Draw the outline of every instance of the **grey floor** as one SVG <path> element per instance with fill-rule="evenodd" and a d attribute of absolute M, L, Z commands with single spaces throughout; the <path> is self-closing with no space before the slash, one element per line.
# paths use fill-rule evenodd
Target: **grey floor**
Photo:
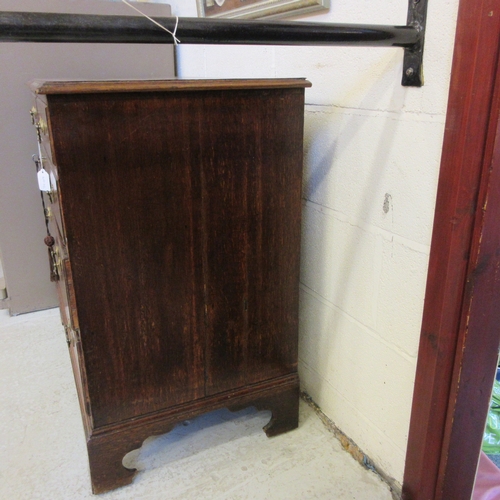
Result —
<path fill-rule="evenodd" d="M 149 438 L 140 449 L 129 454 L 124 460 L 125 464 L 140 469 L 132 485 L 98 496 L 103 499 L 261 500 L 352 499 L 367 500 L 392 499 L 389 488 L 373 473 L 363 468 L 342 449 L 338 441 L 325 427 L 310 407 L 302 402 L 299 429 L 268 440 L 261 429 L 269 419 L 269 414 L 248 409 L 235 414 L 225 411 L 219 411 L 184 423 L 167 435 Z M 92 499 L 83 431 L 63 330 L 60 325 L 58 309 L 10 318 L 6 311 L 0 311 L 0 483 L 0 500 Z"/>

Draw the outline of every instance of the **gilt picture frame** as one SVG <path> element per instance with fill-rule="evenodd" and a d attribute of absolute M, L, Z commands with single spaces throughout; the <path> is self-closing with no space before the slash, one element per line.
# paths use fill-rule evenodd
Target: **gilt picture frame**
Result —
<path fill-rule="evenodd" d="M 323 10 L 328 10 L 330 5 L 330 0 L 197 0 L 198 16 L 210 18 L 234 18 L 253 19 L 264 18 L 268 19 L 288 17 Z"/>

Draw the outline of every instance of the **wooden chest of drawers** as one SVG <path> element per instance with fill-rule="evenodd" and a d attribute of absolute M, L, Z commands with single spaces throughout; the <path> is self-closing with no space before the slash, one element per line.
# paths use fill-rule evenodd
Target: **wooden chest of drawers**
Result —
<path fill-rule="evenodd" d="M 51 266 L 58 289 L 85 428 L 93 488 L 96 494 L 129 483 L 135 471 L 122 467 L 122 458 L 151 435 L 165 433 L 181 421 L 221 407 L 236 409 L 251 405 L 272 411 L 272 419 L 265 429 L 269 437 L 297 427 L 298 419 L 297 339 L 304 89 L 309 83 L 301 78 L 280 80 L 79 82 L 41 82 L 34 85 L 37 107 L 34 119 L 41 133 L 43 163 L 50 176 L 51 187 L 46 196 L 50 232 L 56 243 L 50 243 Z"/>

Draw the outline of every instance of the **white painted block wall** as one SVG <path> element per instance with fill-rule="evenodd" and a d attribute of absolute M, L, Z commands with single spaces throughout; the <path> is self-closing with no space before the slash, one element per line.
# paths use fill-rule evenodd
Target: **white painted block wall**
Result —
<path fill-rule="evenodd" d="M 179 74 L 183 77 L 307 77 L 314 86 L 306 91 L 305 161 L 300 326 L 300 374 L 303 387 L 338 426 L 380 467 L 401 483 L 403 474 L 438 174 L 445 118 L 458 0 L 429 1 L 428 23 L 425 54 L 425 85 L 422 89 L 401 87 L 402 53 L 401 49 L 207 46 L 179 46 Z M 300 18 L 309 21 L 357 23 L 406 24 L 407 0 L 333 0 L 329 13 Z M 195 0 L 169 0 L 175 15 L 196 16 Z"/>

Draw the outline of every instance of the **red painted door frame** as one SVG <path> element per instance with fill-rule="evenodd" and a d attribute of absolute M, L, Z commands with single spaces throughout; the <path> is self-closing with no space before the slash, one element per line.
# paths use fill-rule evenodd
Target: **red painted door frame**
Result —
<path fill-rule="evenodd" d="M 402 496 L 407 500 L 469 500 L 472 491 L 500 342 L 500 80 L 498 63 L 500 35 L 500 0 L 461 0 L 460 4 L 445 132 L 418 359 Z"/>

